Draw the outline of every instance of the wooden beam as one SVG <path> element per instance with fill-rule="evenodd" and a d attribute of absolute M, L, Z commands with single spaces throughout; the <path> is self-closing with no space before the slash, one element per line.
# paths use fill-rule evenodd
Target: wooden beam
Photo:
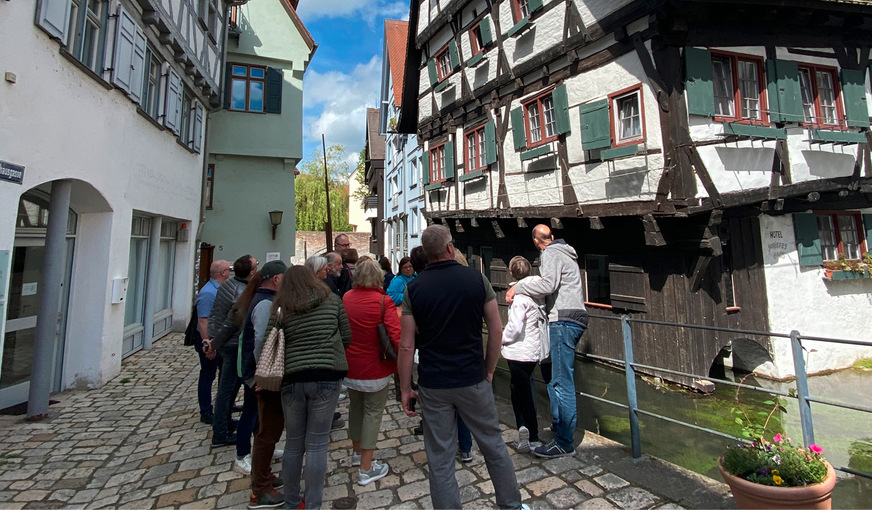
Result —
<path fill-rule="evenodd" d="M 668 112 L 669 105 L 667 100 L 668 96 L 665 90 L 665 82 L 655 67 L 650 54 L 647 49 L 639 33 L 634 33 L 632 38 L 635 50 L 649 81 L 661 110 Z"/>
<path fill-rule="evenodd" d="M 697 292 L 701 287 L 701 285 L 709 266 L 713 257 L 708 255 L 700 255 L 697 259 L 695 265 L 690 281 L 691 285 L 691 292 Z"/>
<path fill-rule="evenodd" d="M 642 217 L 643 224 L 645 231 L 645 237 L 646 245 L 651 246 L 662 246 L 666 245 L 666 242 L 655 219 L 652 214 L 647 214 Z"/>
<path fill-rule="evenodd" d="M 686 153 L 691 165 L 716 207 L 722 204 L 721 196 L 710 175 L 695 146 L 692 145 L 683 147 Z"/>

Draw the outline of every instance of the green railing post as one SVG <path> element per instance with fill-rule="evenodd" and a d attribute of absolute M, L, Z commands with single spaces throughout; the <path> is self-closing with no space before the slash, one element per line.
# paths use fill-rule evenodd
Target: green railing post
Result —
<path fill-rule="evenodd" d="M 806 447 L 815 444 L 812 415 L 810 406 L 808 385 L 806 367 L 800 338 L 800 334 L 797 330 L 793 330 L 790 334 L 795 369 L 796 373 L 797 391 L 797 397 L 804 441 Z"/>
<path fill-rule="evenodd" d="M 625 370 L 627 389 L 628 407 L 630 426 L 632 454 L 634 459 L 641 458 L 641 445 L 639 421 L 637 410 L 637 396 L 633 353 L 632 334 L 628 315 L 622 315 L 621 320 L 623 333 L 624 349 Z"/>

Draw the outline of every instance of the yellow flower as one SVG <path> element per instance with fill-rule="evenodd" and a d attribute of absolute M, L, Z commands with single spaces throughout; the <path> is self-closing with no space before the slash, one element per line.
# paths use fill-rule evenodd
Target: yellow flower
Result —
<path fill-rule="evenodd" d="M 779 471 L 780 470 L 774 469 L 770 472 L 772 472 L 772 474 L 776 475 L 780 474 Z"/>
<path fill-rule="evenodd" d="M 773 478 L 773 480 L 776 485 L 780 485 L 783 483 L 783 479 L 779 476 L 778 475 L 774 475 Z"/>

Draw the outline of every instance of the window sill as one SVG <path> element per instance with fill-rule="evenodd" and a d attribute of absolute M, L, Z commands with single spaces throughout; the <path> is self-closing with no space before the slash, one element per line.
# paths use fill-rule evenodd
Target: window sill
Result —
<path fill-rule="evenodd" d="M 62 56 L 91 77 L 107 90 L 111 90 L 116 87 L 107 81 L 99 74 L 85 65 L 62 45 L 59 50 L 59 52 Z"/>
<path fill-rule="evenodd" d="M 156 127 L 161 130 L 166 130 L 166 127 L 148 113 L 141 107 L 136 108 L 137 113 L 144 117 L 144 118 L 150 122 Z"/>
<path fill-rule="evenodd" d="M 180 139 L 176 138 L 176 143 L 185 149 L 192 154 L 198 154 L 198 152 L 180 140 Z"/>
<path fill-rule="evenodd" d="M 463 174 L 457 179 L 461 182 L 469 181 L 480 178 L 485 176 L 485 169 L 481 169 L 479 170 Z"/>
<path fill-rule="evenodd" d="M 510 37 L 514 37 L 523 33 L 534 26 L 535 26 L 529 17 L 525 17 L 517 23 L 508 31 L 507 36 Z"/>
<path fill-rule="evenodd" d="M 627 145 L 614 148 L 606 149 L 600 151 L 600 159 L 604 161 L 634 156 L 638 154 L 641 144 L 634 144 L 630 145 Z"/>
<path fill-rule="evenodd" d="M 550 143 L 545 144 L 532 149 L 522 152 L 520 156 L 521 161 L 525 161 L 537 158 L 546 155 L 550 153 L 554 150 Z"/>
<path fill-rule="evenodd" d="M 467 61 L 467 66 L 472 67 L 476 67 L 483 62 L 487 60 L 485 56 L 484 51 L 482 50 Z"/>
<path fill-rule="evenodd" d="M 440 92 L 449 88 L 453 86 L 453 83 L 450 82 L 449 79 L 451 76 L 450 74 L 449 76 L 447 76 L 442 80 L 435 86 L 434 87 L 434 92 Z"/>
<path fill-rule="evenodd" d="M 738 122 L 725 122 L 722 136 L 735 136 L 747 138 L 767 139 L 774 140 L 776 139 L 787 140 L 786 128 L 776 128 L 758 125 L 747 124 Z"/>
<path fill-rule="evenodd" d="M 609 310 L 613 310 L 613 306 L 606 304 L 599 303 L 593 302 L 589 302 L 585 301 L 584 303 L 585 307 L 599 309 Z"/>
<path fill-rule="evenodd" d="M 809 142 L 822 144 L 827 143 L 844 145 L 864 143 L 867 141 L 865 133 L 843 131 L 839 131 L 824 129 L 810 129 L 809 134 Z"/>

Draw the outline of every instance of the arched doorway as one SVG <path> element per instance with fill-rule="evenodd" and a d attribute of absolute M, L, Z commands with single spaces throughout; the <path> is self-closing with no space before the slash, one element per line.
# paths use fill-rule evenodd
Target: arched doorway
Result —
<path fill-rule="evenodd" d="M 2 368 L 0 372 L 0 408 L 4 408 L 27 400 L 33 360 L 37 321 L 42 285 L 42 270 L 45 253 L 45 240 L 49 217 L 49 194 L 34 188 L 20 197 L 16 221 L 15 240 L 12 252 L 3 347 Z M 57 332 L 53 354 L 51 391 L 61 390 L 67 311 L 69 300 L 69 291 L 77 227 L 78 215 L 70 208 L 66 228 L 66 253 L 62 289 L 60 293 Z"/>

